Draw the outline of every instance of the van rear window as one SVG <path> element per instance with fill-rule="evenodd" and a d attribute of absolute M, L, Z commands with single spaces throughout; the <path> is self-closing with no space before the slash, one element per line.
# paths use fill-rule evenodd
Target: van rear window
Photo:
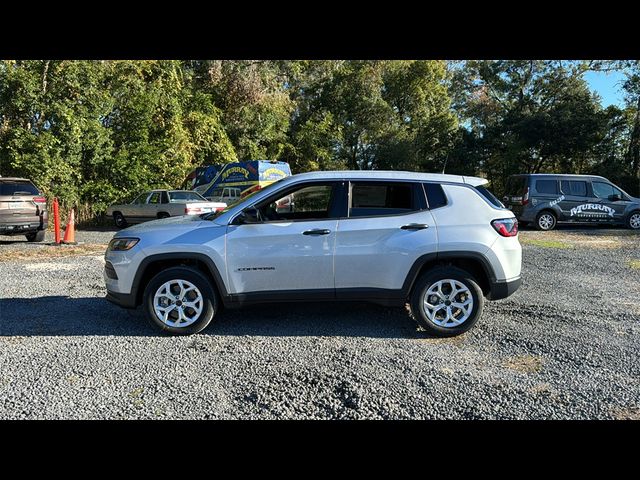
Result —
<path fill-rule="evenodd" d="M 507 182 L 505 188 L 505 195 L 512 196 L 517 196 L 522 195 L 526 185 L 527 177 L 517 176 L 512 176 L 507 179 Z"/>
<path fill-rule="evenodd" d="M 536 192 L 544 194 L 558 194 L 558 185 L 556 180 L 536 180 Z"/>

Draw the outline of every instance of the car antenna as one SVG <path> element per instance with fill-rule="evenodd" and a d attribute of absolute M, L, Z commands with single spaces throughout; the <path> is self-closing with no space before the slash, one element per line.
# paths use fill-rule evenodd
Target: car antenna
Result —
<path fill-rule="evenodd" d="M 448 154 L 447 157 L 445 159 L 444 166 L 443 164 L 442 174 L 445 174 L 445 170 L 447 165 L 448 159 Z"/>

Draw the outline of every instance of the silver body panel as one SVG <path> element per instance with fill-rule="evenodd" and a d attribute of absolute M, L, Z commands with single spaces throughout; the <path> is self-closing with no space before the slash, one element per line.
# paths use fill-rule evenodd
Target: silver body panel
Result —
<path fill-rule="evenodd" d="M 255 292 L 363 288 L 396 290 L 401 288 L 414 262 L 423 255 L 441 252 L 473 252 L 489 262 L 495 274 L 494 281 L 504 281 L 520 277 L 521 248 L 517 237 L 501 237 L 491 226 L 492 219 L 513 217 L 513 212 L 493 206 L 470 186 L 487 183 L 483 178 L 401 172 L 315 172 L 287 177 L 233 206 L 211 221 L 185 216 L 153 221 L 119 231 L 114 237 L 133 237 L 141 239 L 132 250 L 125 252 L 106 251 L 105 257 L 113 266 L 118 276 L 117 281 L 104 276 L 109 291 L 126 294 L 130 293 L 136 272 L 143 259 L 151 255 L 184 252 L 204 254 L 214 262 L 229 295 Z M 332 219 L 285 221 L 237 225 L 231 224 L 239 213 L 271 195 L 296 184 L 319 180 L 360 180 L 441 181 L 449 204 L 432 210 L 421 210 L 406 214 Z M 428 226 L 420 230 L 404 230 L 399 227 L 416 223 Z M 313 229 L 329 230 L 328 234 L 318 236 L 302 234 Z"/>

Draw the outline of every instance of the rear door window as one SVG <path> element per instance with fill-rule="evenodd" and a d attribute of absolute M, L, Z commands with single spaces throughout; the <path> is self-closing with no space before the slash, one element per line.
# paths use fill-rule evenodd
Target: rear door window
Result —
<path fill-rule="evenodd" d="M 0 196 L 27 195 L 39 195 L 38 189 L 30 182 L 22 182 L 19 181 L 15 182 L 0 182 Z"/>
<path fill-rule="evenodd" d="M 558 182 L 555 180 L 536 180 L 536 191 L 541 194 L 558 194 Z"/>
<path fill-rule="evenodd" d="M 562 180 L 561 185 L 562 193 L 568 195 L 586 197 L 587 195 L 587 181 L 574 181 Z"/>
<path fill-rule="evenodd" d="M 420 210 L 421 206 L 418 197 L 420 193 L 418 189 L 420 185 L 408 182 L 404 183 L 369 182 L 351 182 L 351 188 L 349 217 L 376 216 L 408 213 L 415 210 Z"/>

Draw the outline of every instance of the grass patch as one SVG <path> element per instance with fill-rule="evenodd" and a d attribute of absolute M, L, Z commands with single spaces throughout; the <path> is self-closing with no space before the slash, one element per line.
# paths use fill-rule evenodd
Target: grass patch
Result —
<path fill-rule="evenodd" d="M 520 373 L 535 373 L 540 371 L 542 367 L 543 362 L 541 358 L 537 356 L 527 355 L 522 355 L 518 356 L 510 357 L 503 362 L 503 366 L 509 369 L 516 371 Z"/>
<path fill-rule="evenodd" d="M 633 260 L 629 261 L 629 264 L 630 268 L 640 270 L 640 260 L 634 259 L 636 260 Z"/>
<path fill-rule="evenodd" d="M 531 245 L 538 246 L 546 248 L 566 249 L 573 247 L 570 245 L 559 241 L 553 240 L 546 240 L 536 239 L 520 238 L 520 243 L 527 245 Z"/>
<path fill-rule="evenodd" d="M 74 256 L 83 256 L 99 254 L 104 254 L 108 244 L 85 244 L 72 246 L 64 245 L 59 246 L 51 245 L 34 245 L 33 247 L 24 249 L 14 249 L 0 250 L 0 262 L 4 261 L 25 260 L 34 260 L 48 258 L 60 258 Z"/>
<path fill-rule="evenodd" d="M 142 409 L 145 405 L 145 401 L 141 398 L 144 392 L 144 388 L 137 388 L 129 392 L 129 397 L 130 397 L 135 408 L 140 409 Z"/>

